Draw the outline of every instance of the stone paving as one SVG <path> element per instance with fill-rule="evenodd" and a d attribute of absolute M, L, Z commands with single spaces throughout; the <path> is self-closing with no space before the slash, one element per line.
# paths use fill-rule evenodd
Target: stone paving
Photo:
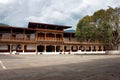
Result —
<path fill-rule="evenodd" d="M 1 60 L 0 67 L 0 80 L 120 80 L 120 55 L 0 55 L 0 62 Z M 5 68 L 2 67 L 4 66 Z"/>

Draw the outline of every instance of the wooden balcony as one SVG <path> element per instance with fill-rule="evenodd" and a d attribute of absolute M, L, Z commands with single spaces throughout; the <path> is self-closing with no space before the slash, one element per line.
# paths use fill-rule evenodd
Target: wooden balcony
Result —
<path fill-rule="evenodd" d="M 47 37 L 45 38 L 46 37 L 39 37 L 38 36 L 37 41 L 63 41 L 63 39 L 61 38 Z"/>
<path fill-rule="evenodd" d="M 31 39 L 19 38 L 0 38 L 0 42 L 14 42 L 12 43 L 17 42 L 35 42 L 35 39 Z"/>

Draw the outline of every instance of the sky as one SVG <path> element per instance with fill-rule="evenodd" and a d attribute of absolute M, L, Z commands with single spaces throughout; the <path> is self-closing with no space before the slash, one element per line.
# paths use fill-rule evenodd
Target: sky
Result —
<path fill-rule="evenodd" d="M 76 26 L 79 20 L 83 17 L 87 15 L 91 15 L 96 11 L 100 9 L 107 9 L 109 5 L 110 6 L 114 8 L 116 7 L 120 7 L 120 0 L 0 0 L 0 23 L 2 23 L 17 27 L 27 27 L 28 23 L 29 22 L 33 22 L 53 24 L 61 25 L 72 26 L 72 29 L 76 30 Z"/>

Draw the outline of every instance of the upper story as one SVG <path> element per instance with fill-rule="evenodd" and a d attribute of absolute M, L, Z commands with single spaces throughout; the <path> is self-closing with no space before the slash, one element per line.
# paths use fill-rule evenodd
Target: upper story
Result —
<path fill-rule="evenodd" d="M 43 41 L 50 41 L 65 42 L 74 42 L 76 41 L 75 36 L 75 32 L 67 32 L 63 30 L 67 29 L 72 27 L 70 26 L 65 26 L 50 24 L 41 23 L 29 22 L 28 27 L 28 28 L 13 27 L 9 26 L 0 26 L 0 41 L 11 41 L 16 42 L 14 41 L 21 42 L 25 41 L 28 42 Z"/>

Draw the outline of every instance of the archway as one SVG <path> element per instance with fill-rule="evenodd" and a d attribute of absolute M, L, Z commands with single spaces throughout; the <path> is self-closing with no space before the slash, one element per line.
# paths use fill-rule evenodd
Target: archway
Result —
<path fill-rule="evenodd" d="M 44 52 L 44 46 L 40 45 L 38 46 L 37 47 L 38 52 Z"/>
<path fill-rule="evenodd" d="M 74 52 L 78 50 L 78 47 L 73 45 L 72 48 L 73 53 Z"/>
<path fill-rule="evenodd" d="M 91 47 L 90 46 L 86 46 L 86 51 L 91 51 Z"/>
<path fill-rule="evenodd" d="M 60 52 L 60 46 L 56 46 L 56 52 Z"/>
<path fill-rule="evenodd" d="M 47 46 L 46 47 L 46 52 L 54 52 L 55 51 L 55 47 L 51 45 Z"/>

